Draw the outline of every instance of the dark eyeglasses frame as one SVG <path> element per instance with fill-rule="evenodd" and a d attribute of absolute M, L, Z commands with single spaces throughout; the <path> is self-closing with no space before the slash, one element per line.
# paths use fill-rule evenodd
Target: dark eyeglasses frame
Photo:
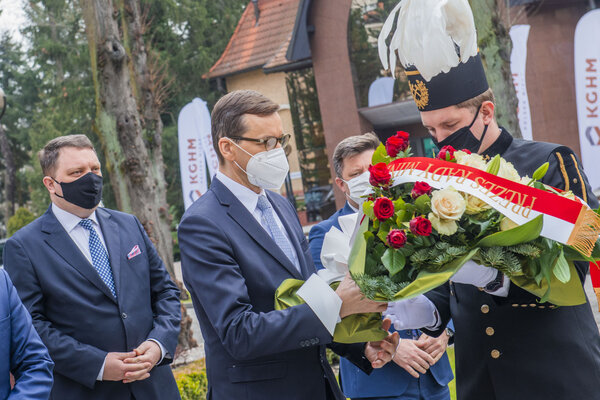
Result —
<path fill-rule="evenodd" d="M 285 134 L 278 138 L 273 136 L 260 139 L 251 138 L 238 136 L 228 136 L 228 138 L 235 140 L 241 140 L 250 141 L 258 143 L 264 144 L 266 150 L 273 150 L 279 142 L 283 148 L 289 143 L 291 136 L 290 134 Z"/>

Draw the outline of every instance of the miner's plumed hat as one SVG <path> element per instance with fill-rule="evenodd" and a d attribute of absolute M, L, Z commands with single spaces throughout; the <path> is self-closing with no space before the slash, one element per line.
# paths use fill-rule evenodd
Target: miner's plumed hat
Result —
<path fill-rule="evenodd" d="M 379 56 L 384 67 L 391 70 L 394 76 L 397 60 L 404 68 L 415 103 L 420 111 L 430 111 L 458 104 L 484 93 L 489 87 L 478 51 L 476 31 L 472 12 L 467 0 L 402 0 L 392 11 L 384 24 L 378 39 Z"/>

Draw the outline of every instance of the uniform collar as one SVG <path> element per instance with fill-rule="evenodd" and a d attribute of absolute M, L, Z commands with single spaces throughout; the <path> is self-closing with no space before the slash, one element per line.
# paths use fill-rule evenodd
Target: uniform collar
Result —
<path fill-rule="evenodd" d="M 80 222 L 83 219 L 60 208 L 56 204 L 52 203 L 52 211 L 54 215 L 59 222 L 63 227 L 67 233 L 70 233 Z M 91 220 L 96 228 L 99 226 L 95 210 L 87 219 Z"/>
<path fill-rule="evenodd" d="M 500 128 L 501 132 L 497 140 L 490 146 L 480 155 L 492 157 L 496 155 L 502 155 L 509 147 L 512 144 L 513 138 L 504 128 Z"/>

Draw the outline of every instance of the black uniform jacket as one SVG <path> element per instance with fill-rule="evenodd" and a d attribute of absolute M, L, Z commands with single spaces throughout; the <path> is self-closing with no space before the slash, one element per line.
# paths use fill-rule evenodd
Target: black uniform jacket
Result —
<path fill-rule="evenodd" d="M 450 282 L 426 294 L 436 306 L 442 321 L 441 329 L 428 333 L 434 336 L 439 335 L 449 320 L 453 319 L 455 330 L 457 395 L 459 400 L 600 400 L 600 336 L 589 303 L 571 307 L 558 307 L 548 304 L 540 304 L 538 298 L 512 284 L 508 296 L 504 298 L 488 294 L 471 285 L 457 284 Z M 549 169 L 543 182 L 558 188 L 569 190 L 596 208 L 599 204 L 593 195 L 575 154 L 567 147 L 561 145 L 515 139 L 503 129 L 499 139 L 482 154 L 492 156 L 499 154 L 514 165 L 521 176 L 530 175 L 543 163 L 549 162 Z M 577 263 L 577 270 L 582 283 L 588 271 L 589 263 Z"/>

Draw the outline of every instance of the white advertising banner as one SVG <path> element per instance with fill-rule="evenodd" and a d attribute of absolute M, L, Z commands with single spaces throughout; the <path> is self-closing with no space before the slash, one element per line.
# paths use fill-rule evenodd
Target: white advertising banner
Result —
<path fill-rule="evenodd" d="M 197 128 L 204 154 L 210 177 L 213 177 L 217 172 L 219 164 L 218 157 L 213 146 L 211 130 L 211 117 L 206 102 L 199 98 L 194 98 L 191 104 L 192 104 L 194 108 Z"/>
<path fill-rule="evenodd" d="M 207 122 L 203 120 L 204 115 L 198 113 L 198 107 L 192 102 L 183 107 L 178 118 L 178 141 L 182 190 L 184 201 L 185 210 L 197 199 L 207 191 L 208 186 L 207 179 L 205 154 L 202 142 L 203 131 L 208 123 L 208 133 L 210 136 L 210 116 Z"/>
<path fill-rule="evenodd" d="M 587 12 L 579 21 L 575 31 L 575 77 L 577 112 L 581 154 L 583 167 L 593 190 L 600 188 L 600 40 L 600 8 Z"/>
<path fill-rule="evenodd" d="M 510 30 L 510 36 L 512 41 L 513 47 L 511 55 L 511 69 L 513 81 L 515 88 L 518 101 L 518 119 L 521 132 L 524 139 L 533 140 L 531 116 L 529 103 L 526 84 L 526 71 L 527 49 L 527 44 L 530 27 L 529 25 L 513 25 Z"/>

